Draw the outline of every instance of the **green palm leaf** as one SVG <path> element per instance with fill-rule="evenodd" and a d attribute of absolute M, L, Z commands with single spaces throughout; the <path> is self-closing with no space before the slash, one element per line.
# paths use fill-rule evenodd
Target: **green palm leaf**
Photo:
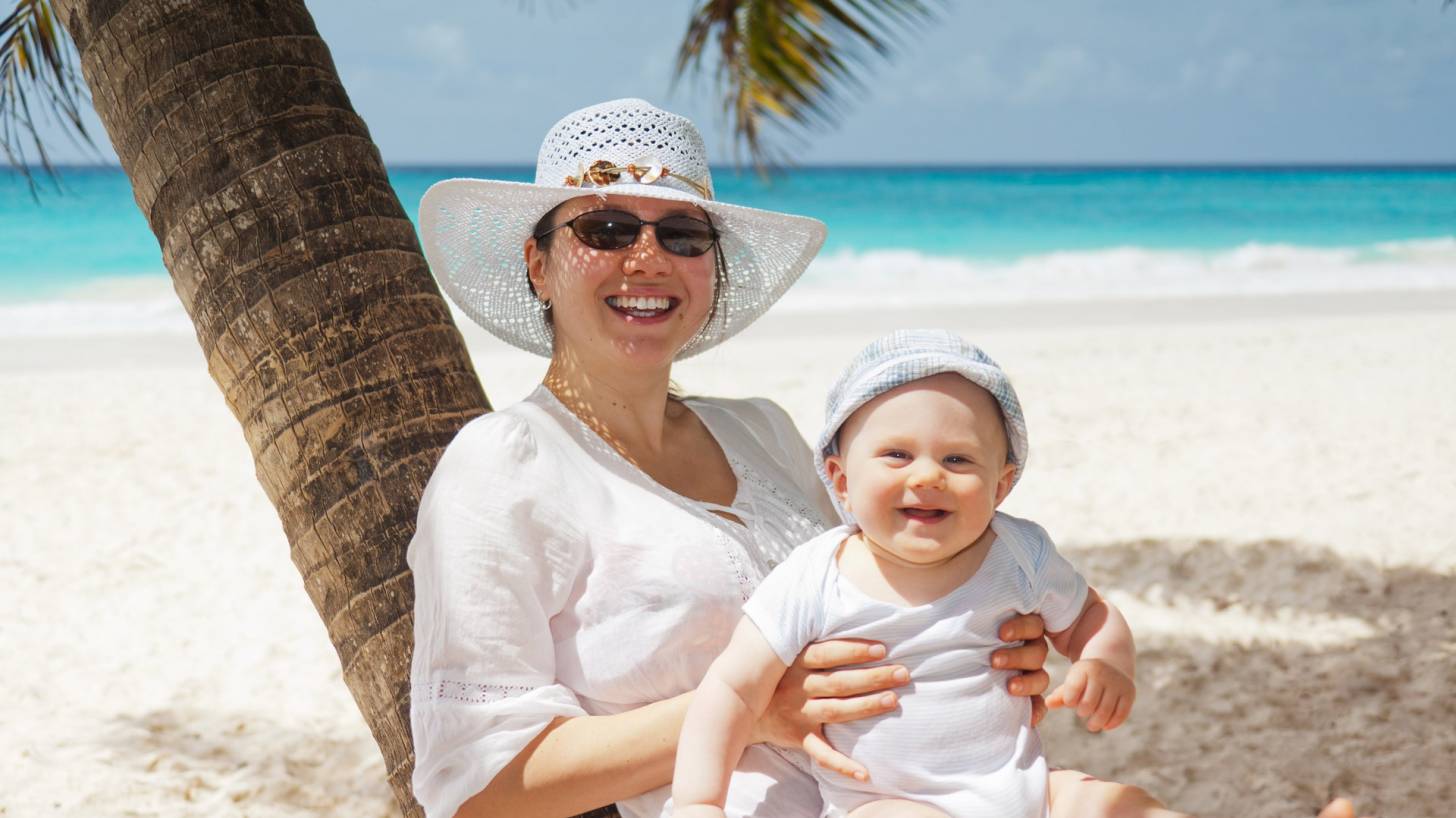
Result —
<path fill-rule="evenodd" d="M 675 79 L 702 69 L 705 53 L 718 54 L 717 79 L 722 87 L 725 114 L 730 119 L 738 146 L 746 149 L 760 171 L 784 157 L 765 140 L 765 126 L 772 124 L 790 132 L 830 126 L 839 120 L 849 104 L 865 88 L 862 73 L 868 70 L 871 58 L 888 56 L 893 34 L 907 32 L 932 19 L 934 2 L 914 0 L 699 0 L 678 55 Z"/>
<path fill-rule="evenodd" d="M 49 0 L 18 0 L 13 11 L 0 21 L 0 147 L 9 162 L 21 170 L 35 195 L 35 183 L 30 171 L 26 147 L 28 143 L 47 172 L 54 176 L 54 171 L 37 125 L 36 113 L 32 108 L 32 95 L 39 100 L 39 110 L 62 124 L 64 133 L 80 146 L 77 136 L 94 150 L 94 146 L 80 113 L 90 102 L 86 87 L 77 70 L 73 47 L 56 24 Z"/>

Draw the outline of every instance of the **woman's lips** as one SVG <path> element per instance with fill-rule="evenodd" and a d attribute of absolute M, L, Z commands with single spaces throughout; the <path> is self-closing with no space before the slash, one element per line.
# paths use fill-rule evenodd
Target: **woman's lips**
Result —
<path fill-rule="evenodd" d="M 606 304 L 629 324 L 651 324 L 666 320 L 680 303 L 680 299 L 664 296 L 611 296 L 606 299 Z"/>

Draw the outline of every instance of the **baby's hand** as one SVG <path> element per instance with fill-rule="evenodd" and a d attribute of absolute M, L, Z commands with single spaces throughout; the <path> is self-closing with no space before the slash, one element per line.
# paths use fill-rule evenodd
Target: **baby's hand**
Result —
<path fill-rule="evenodd" d="M 1113 729 L 1121 725 L 1130 713 L 1135 696 L 1135 686 L 1133 680 L 1121 671 L 1100 659 L 1085 659 L 1072 664 L 1066 679 L 1045 700 L 1049 708 L 1075 707 L 1079 718 L 1083 719 L 1088 730 L 1094 732 Z"/>

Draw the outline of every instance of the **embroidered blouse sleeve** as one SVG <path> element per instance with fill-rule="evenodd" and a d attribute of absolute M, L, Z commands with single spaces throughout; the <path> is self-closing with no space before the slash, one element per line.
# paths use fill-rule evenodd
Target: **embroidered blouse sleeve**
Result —
<path fill-rule="evenodd" d="M 410 718 L 416 756 L 412 784 L 428 818 L 449 818 L 467 798 L 483 790 L 496 774 L 556 717 L 585 715 L 574 694 L 556 681 L 551 617 L 561 611 L 581 565 L 581 542 L 552 504 L 560 493 L 524 419 L 498 412 L 469 422 L 446 448 L 422 495 L 416 532 L 406 553 L 416 587 Z"/>
<path fill-rule="evenodd" d="M 754 398 L 749 402 L 762 413 L 772 431 L 778 446 L 777 455 L 794 479 L 796 488 L 807 498 L 826 524 L 831 526 L 840 524 L 842 520 L 817 472 L 812 451 L 787 412 L 775 402 L 762 398 Z"/>

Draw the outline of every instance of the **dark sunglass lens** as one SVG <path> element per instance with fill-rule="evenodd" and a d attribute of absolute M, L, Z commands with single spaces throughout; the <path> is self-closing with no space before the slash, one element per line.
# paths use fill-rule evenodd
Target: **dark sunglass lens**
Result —
<path fill-rule="evenodd" d="M 641 221 L 631 214 L 620 211 L 596 211 L 580 215 L 573 222 L 573 230 L 580 240 L 587 245 L 596 249 L 611 250 L 621 249 L 630 246 L 636 239 L 641 227 Z"/>
<path fill-rule="evenodd" d="M 656 234 L 663 247 L 674 254 L 692 257 L 702 255 L 711 249 L 715 240 L 713 229 L 708 223 L 688 216 L 670 216 L 660 221 L 656 227 Z"/>

